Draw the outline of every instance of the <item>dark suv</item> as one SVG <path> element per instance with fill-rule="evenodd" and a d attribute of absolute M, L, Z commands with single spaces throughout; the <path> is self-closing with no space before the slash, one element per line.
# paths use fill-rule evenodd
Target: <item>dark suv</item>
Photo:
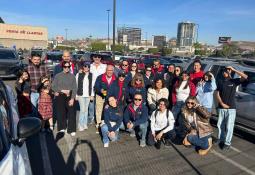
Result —
<path fill-rule="evenodd" d="M 18 54 L 17 53 L 14 49 L 4 48 L 0 48 L 0 77 L 3 78 L 15 78 L 17 74 L 17 73 L 23 66 L 22 62 L 19 58 Z"/>

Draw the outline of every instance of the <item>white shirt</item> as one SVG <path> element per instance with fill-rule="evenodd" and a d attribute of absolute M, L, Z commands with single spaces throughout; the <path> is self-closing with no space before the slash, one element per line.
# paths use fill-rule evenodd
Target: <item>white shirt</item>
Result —
<path fill-rule="evenodd" d="M 82 97 L 90 97 L 89 92 L 89 82 L 88 75 L 90 74 L 86 73 L 83 80 L 83 93 Z M 93 88 L 95 83 L 95 79 L 93 77 L 92 81 L 91 90 L 91 96 L 95 96 L 94 92 L 94 88 Z M 76 81 L 78 87 L 78 79 L 79 73 L 77 73 L 76 76 Z M 94 76 L 93 73 L 92 76 Z"/>
<path fill-rule="evenodd" d="M 106 79 L 108 83 L 109 85 L 112 79 L 112 77 L 108 78 L 106 75 Z"/>
<path fill-rule="evenodd" d="M 182 82 L 179 88 L 177 90 L 176 88 L 176 93 L 177 101 L 181 101 L 185 102 L 187 98 L 188 98 L 190 94 L 190 91 L 189 84 L 186 89 L 184 89 L 185 85 L 186 85 L 187 81 L 182 81 Z"/>
<path fill-rule="evenodd" d="M 94 80 L 95 79 L 99 76 L 105 73 L 106 71 L 106 69 L 107 65 L 105 64 L 100 63 L 98 67 L 97 68 L 93 62 L 90 67 L 90 71 L 93 75 Z"/>
<path fill-rule="evenodd" d="M 166 133 L 174 128 L 174 126 L 175 120 L 173 115 L 171 111 L 169 109 L 169 113 L 168 120 L 167 119 L 167 110 L 166 110 L 163 112 L 158 111 L 157 113 L 157 116 L 155 116 L 155 110 L 152 114 L 151 117 L 150 121 L 151 119 L 151 128 L 152 134 L 155 134 L 155 131 L 158 131 L 163 129 L 164 127 L 163 133 Z"/>

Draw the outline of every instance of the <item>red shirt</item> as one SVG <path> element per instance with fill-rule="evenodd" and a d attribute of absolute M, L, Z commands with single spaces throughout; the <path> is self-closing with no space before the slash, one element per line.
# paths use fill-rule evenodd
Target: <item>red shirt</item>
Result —
<path fill-rule="evenodd" d="M 196 86 L 199 81 L 203 78 L 204 74 L 204 73 L 202 70 L 198 72 L 194 72 L 190 74 L 190 79 L 195 86 Z"/>

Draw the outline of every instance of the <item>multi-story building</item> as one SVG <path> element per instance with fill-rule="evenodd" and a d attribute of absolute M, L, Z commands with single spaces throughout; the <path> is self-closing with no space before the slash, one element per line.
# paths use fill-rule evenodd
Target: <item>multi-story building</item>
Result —
<path fill-rule="evenodd" d="M 117 29 L 118 37 L 118 42 L 119 44 L 130 45 L 140 45 L 141 43 L 141 28 L 125 27 L 121 27 Z"/>
<path fill-rule="evenodd" d="M 191 47 L 195 41 L 196 29 L 196 24 L 188 21 L 186 22 L 182 22 L 178 24 L 177 35 L 177 46 L 180 47 Z"/>
<path fill-rule="evenodd" d="M 153 36 L 153 46 L 159 47 L 163 47 L 166 46 L 166 36 L 160 35 L 162 36 L 158 35 L 157 36 Z"/>

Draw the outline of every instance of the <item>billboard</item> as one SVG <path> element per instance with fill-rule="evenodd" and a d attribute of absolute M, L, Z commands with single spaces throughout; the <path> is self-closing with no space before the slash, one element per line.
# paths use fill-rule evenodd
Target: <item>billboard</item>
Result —
<path fill-rule="evenodd" d="M 47 28 L 43 27 L 37 27 L 21 25 L 2 24 L 0 24 L 0 38 L 3 39 L 8 39 L 27 40 L 37 40 L 41 41 L 42 40 L 47 41 L 48 39 L 48 32 Z"/>
<path fill-rule="evenodd" d="M 219 37 L 218 43 L 221 43 L 219 44 L 224 43 L 229 43 L 227 44 L 231 43 L 231 37 Z"/>

